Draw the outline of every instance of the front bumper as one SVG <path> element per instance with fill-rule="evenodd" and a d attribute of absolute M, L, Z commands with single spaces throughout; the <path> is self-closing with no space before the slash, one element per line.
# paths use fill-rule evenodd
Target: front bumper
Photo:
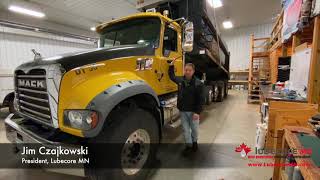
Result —
<path fill-rule="evenodd" d="M 5 120 L 5 126 L 7 139 L 12 143 L 16 145 L 17 152 L 23 148 L 19 145 L 21 145 L 25 143 L 33 143 L 37 144 L 38 143 L 44 146 L 48 147 L 61 146 L 67 148 L 68 148 L 72 147 L 60 142 L 56 142 L 48 140 L 27 129 L 20 125 L 26 120 L 26 119 L 19 117 L 15 117 L 14 114 L 10 114 Z M 64 169 L 50 168 L 51 169 L 45 168 L 45 170 L 49 171 L 78 176 L 85 176 L 84 169 L 82 168 L 73 169 L 73 168 Z"/>
<path fill-rule="evenodd" d="M 14 117 L 14 114 L 10 114 L 5 120 L 6 135 L 8 140 L 13 143 L 33 143 L 48 144 L 57 145 L 57 143 L 47 140 L 39 136 L 31 131 L 24 128 L 19 125 L 21 123 L 26 119 L 19 117 Z"/>

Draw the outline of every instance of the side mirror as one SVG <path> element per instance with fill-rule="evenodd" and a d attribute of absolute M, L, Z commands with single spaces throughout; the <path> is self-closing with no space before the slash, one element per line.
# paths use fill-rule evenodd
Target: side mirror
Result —
<path fill-rule="evenodd" d="M 191 52 L 193 50 L 194 36 L 194 30 L 193 23 L 191 22 L 187 22 L 186 24 L 185 22 L 184 29 L 184 37 L 183 41 L 182 46 L 183 51 L 187 52 Z"/>

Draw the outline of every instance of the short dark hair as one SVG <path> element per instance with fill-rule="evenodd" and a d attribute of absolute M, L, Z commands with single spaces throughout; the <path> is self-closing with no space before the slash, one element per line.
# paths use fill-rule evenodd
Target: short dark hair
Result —
<path fill-rule="evenodd" d="M 185 66 L 189 66 L 190 67 L 194 70 L 195 70 L 195 65 L 192 63 L 188 63 L 186 64 L 185 65 Z"/>

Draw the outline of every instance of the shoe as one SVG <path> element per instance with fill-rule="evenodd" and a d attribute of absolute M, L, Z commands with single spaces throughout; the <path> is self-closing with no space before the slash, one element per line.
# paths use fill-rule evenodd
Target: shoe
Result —
<path fill-rule="evenodd" d="M 190 146 L 186 146 L 184 150 L 182 151 L 182 155 L 185 156 L 185 157 L 190 155 L 190 154 L 193 150 L 194 149 Z"/>
<path fill-rule="evenodd" d="M 198 146 L 197 142 L 193 142 L 192 149 L 193 152 L 196 152 L 198 150 Z"/>

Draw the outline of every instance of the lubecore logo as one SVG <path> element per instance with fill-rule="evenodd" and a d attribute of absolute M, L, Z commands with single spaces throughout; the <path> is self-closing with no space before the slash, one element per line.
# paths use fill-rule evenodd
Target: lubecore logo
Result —
<path fill-rule="evenodd" d="M 235 152 L 236 152 L 240 153 L 241 157 L 246 157 L 247 155 L 251 150 L 252 149 L 245 144 L 243 142 L 242 144 L 238 146 L 235 148 Z"/>

